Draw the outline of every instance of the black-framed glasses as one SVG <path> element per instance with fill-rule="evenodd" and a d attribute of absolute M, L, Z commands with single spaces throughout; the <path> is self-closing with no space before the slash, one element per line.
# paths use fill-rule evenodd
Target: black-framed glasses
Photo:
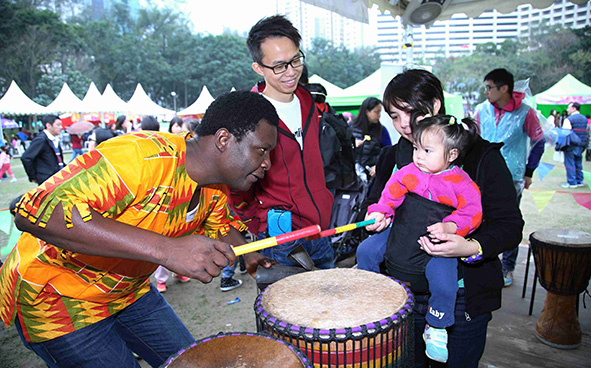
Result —
<path fill-rule="evenodd" d="M 272 70 L 274 74 L 281 74 L 287 71 L 289 65 L 293 68 L 298 68 L 303 66 L 305 61 L 305 57 L 304 53 L 300 50 L 300 54 L 292 59 L 291 61 L 287 62 L 282 62 L 277 64 L 273 66 L 268 66 L 262 63 L 263 62 L 258 62 L 258 64 L 264 67 Z"/>
<path fill-rule="evenodd" d="M 484 87 L 486 91 L 489 91 L 494 88 L 499 89 L 500 86 L 496 85 L 485 85 Z"/>

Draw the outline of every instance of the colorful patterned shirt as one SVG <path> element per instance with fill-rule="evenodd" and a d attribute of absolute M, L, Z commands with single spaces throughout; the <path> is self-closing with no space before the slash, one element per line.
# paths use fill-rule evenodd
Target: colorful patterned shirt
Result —
<path fill-rule="evenodd" d="M 185 222 L 191 199 L 199 185 L 187 175 L 185 164 L 186 145 L 184 137 L 162 132 L 138 132 L 107 140 L 97 149 L 81 156 L 41 185 L 25 194 L 17 208 L 19 213 L 34 223 L 39 219 L 39 226 L 45 226 L 57 204 L 61 203 L 64 210 L 64 220 L 68 228 L 72 227 L 72 211 L 75 206 L 85 222 L 91 220 L 90 207 L 108 218 L 170 237 L 178 237 L 199 234 L 214 238 L 228 234 L 231 226 L 241 231 L 246 229 L 245 225 L 233 219 L 228 209 L 225 184 L 201 187 L 197 212 L 191 221 Z M 147 262 L 87 255 L 71 252 L 45 242 L 24 232 L 0 271 L 0 315 L 6 326 L 13 325 L 17 313 L 26 339 L 31 342 L 42 342 L 67 334 L 109 317 L 133 303 L 149 290 L 149 277 L 158 265 Z"/>

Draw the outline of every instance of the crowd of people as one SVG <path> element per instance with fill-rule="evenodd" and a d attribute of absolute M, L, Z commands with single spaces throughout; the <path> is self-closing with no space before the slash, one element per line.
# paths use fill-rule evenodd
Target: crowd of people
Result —
<path fill-rule="evenodd" d="M 162 296 L 170 270 L 183 283 L 193 278 L 205 283 L 220 275 L 223 292 L 241 285 L 232 277 L 239 262 L 231 247 L 313 225 L 329 228 L 335 192 L 327 187 L 319 138 L 323 116 L 331 111 L 301 84 L 305 61 L 299 32 L 287 18 L 277 15 L 261 19 L 251 29 L 246 40 L 254 71 L 263 79 L 249 91 L 230 92 L 215 99 L 199 123 L 173 119 L 168 132 L 160 132 L 157 120 L 147 117 L 136 132 L 124 116 L 111 127 L 93 130 L 88 152 L 78 151 L 67 165 L 59 141 L 62 126 L 59 117 L 51 115 L 43 118 L 44 131 L 33 139 L 21 158 L 29 179 L 39 185 L 14 202 L 15 222 L 23 234 L 0 270 L 0 278 L 13 281 L 0 290 L 0 315 L 7 326 L 15 325 L 25 346 L 36 353 L 50 367 L 138 367 L 134 353 L 155 367 L 196 340 Z M 477 367 L 484 350 L 491 313 L 501 307 L 501 288 L 510 285 L 524 224 L 519 207 L 522 190 L 528 187 L 544 149 L 544 135 L 534 110 L 522 101 L 523 96 L 513 90 L 513 75 L 505 69 L 495 69 L 483 77 L 487 100 L 477 107 L 475 119 L 447 116 L 441 80 L 427 70 L 409 69 L 395 76 L 387 85 L 382 100 L 372 97 L 364 101 L 357 117 L 350 117 L 351 140 L 357 164 L 366 172 L 372 183 L 360 214 L 376 222 L 365 229 L 371 234 L 357 249 L 358 269 L 386 273 L 406 283 L 414 294 L 414 367 L 427 367 L 434 361 L 453 367 Z M 254 277 L 257 267 L 298 266 L 288 255 L 302 245 L 319 269 L 335 267 L 334 249 L 328 238 L 297 240 L 244 255 L 244 268 Z M 379 118 L 384 110 L 401 138 L 394 144 Z M 573 129 L 579 129 L 578 105 L 572 103 L 568 120 Z M 583 149 L 572 150 L 575 168 Z M 154 271 L 158 285 L 149 283 Z"/>

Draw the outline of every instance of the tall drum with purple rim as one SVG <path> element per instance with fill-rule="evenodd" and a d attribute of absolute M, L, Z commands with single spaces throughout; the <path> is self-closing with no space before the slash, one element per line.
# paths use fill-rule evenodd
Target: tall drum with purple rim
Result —
<path fill-rule="evenodd" d="M 258 332 L 266 332 L 296 346 L 308 356 L 315 368 L 336 367 L 409 367 L 414 364 L 413 343 L 413 332 L 411 316 L 414 298 L 409 289 L 400 282 L 380 274 L 354 269 L 330 269 L 297 274 L 276 282 L 263 291 L 255 300 L 255 309 Z"/>
<path fill-rule="evenodd" d="M 292 345 L 286 342 L 265 334 L 249 333 L 242 333 L 221 333 L 198 341 L 169 358 L 161 367 L 172 368 L 247 368 L 251 367 L 264 368 L 275 368 L 279 367 L 292 368 L 313 368 L 306 355 Z"/>

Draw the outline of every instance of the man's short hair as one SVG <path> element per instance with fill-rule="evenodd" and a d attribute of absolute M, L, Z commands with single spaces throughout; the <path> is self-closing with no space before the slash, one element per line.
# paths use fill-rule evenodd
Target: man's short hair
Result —
<path fill-rule="evenodd" d="M 301 36 L 298 31 L 288 19 L 281 15 L 273 15 L 275 16 L 265 17 L 260 20 L 250 29 L 247 40 L 247 46 L 254 62 L 261 63 L 263 56 L 261 45 L 267 38 L 275 38 L 286 37 L 289 39 L 299 48 L 301 41 Z"/>
<path fill-rule="evenodd" d="M 202 119 L 200 124 L 196 127 L 195 132 L 200 137 L 214 134 L 220 129 L 225 128 L 239 141 L 249 132 L 254 131 L 258 123 L 263 120 L 275 127 L 279 126 L 279 118 L 273 105 L 264 97 L 257 93 L 246 91 L 235 91 L 220 96 L 213 101 L 207 109 Z"/>
<path fill-rule="evenodd" d="M 491 71 L 484 77 L 484 81 L 490 80 L 499 88 L 504 85 L 508 85 L 508 93 L 511 94 L 513 93 L 514 85 L 514 77 L 510 72 L 503 68 L 499 68 Z"/>
<path fill-rule="evenodd" d="M 42 123 L 45 130 L 47 128 L 47 124 L 53 125 L 55 121 L 56 120 L 60 120 L 59 116 L 51 114 L 47 115 L 45 115 L 42 119 Z"/>
<path fill-rule="evenodd" d="M 580 111 L 580 107 L 581 107 L 580 103 L 576 102 L 573 102 L 571 103 L 573 108 L 574 108 L 578 111 Z"/>

